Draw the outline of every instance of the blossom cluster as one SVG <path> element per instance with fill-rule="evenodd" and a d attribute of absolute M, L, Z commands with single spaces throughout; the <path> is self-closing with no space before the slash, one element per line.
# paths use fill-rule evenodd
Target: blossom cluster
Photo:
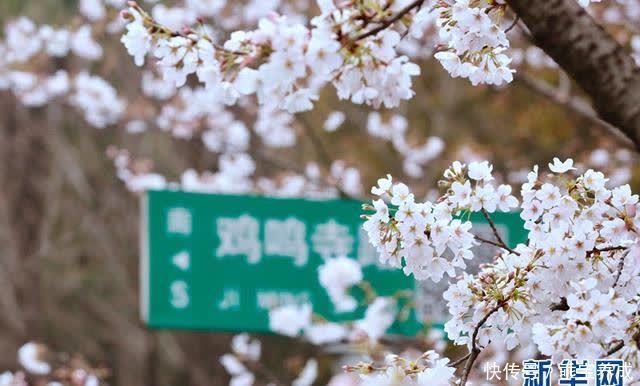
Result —
<path fill-rule="evenodd" d="M 364 279 L 360 265 L 353 259 L 345 257 L 337 257 L 328 259 L 319 269 L 319 282 L 326 290 L 337 312 L 346 312 L 355 310 L 357 306 L 357 302 L 355 298 L 347 293 L 352 286 L 359 284 Z"/>
<path fill-rule="evenodd" d="M 367 121 L 367 128 L 368 132 L 371 136 L 380 138 L 391 142 L 394 148 L 403 158 L 403 170 L 409 176 L 416 178 L 422 177 L 424 166 L 441 154 L 445 146 L 444 142 L 440 137 L 434 136 L 427 137 L 422 145 L 415 146 L 409 143 L 407 136 L 408 123 L 407 119 L 403 116 L 395 114 L 387 120 L 378 112 L 373 111 L 369 115 Z"/>
<path fill-rule="evenodd" d="M 382 198 L 373 201 L 374 214 L 368 215 L 364 227 L 368 234 L 370 242 L 379 250 L 381 261 L 395 267 L 402 268 L 407 275 L 412 274 L 419 280 L 430 279 L 438 283 L 445 273 L 450 277 L 456 277 L 456 268 L 465 269 L 466 265 L 465 261 L 473 257 L 471 249 L 476 243 L 474 235 L 470 231 L 472 222 L 463 220 L 464 213 L 481 211 L 488 214 L 497 211 L 509 211 L 517 205 L 517 200 L 511 194 L 511 188 L 507 185 L 493 186 L 491 173 L 492 167 L 486 162 L 472 162 L 468 167 L 456 162 L 445 173 L 447 192 L 438 202 L 415 202 L 415 198 L 404 183 L 393 183 L 391 176 L 378 180 L 378 186 L 371 189 L 372 193 Z M 384 200 L 390 199 L 391 208 Z"/>
<path fill-rule="evenodd" d="M 231 343 L 232 353 L 225 354 L 220 358 L 220 362 L 231 377 L 230 385 L 252 385 L 255 380 L 255 375 L 247 368 L 246 363 L 252 363 L 260 360 L 261 352 L 261 343 L 257 340 L 253 340 L 246 334 L 241 334 L 233 337 Z"/>
<path fill-rule="evenodd" d="M 362 319 L 340 323 L 327 321 L 319 316 L 314 318 L 311 304 L 286 304 L 275 307 L 269 313 L 270 330 L 282 335 L 296 338 L 302 334 L 311 344 L 322 345 L 336 343 L 347 340 L 354 342 L 365 341 L 376 342 L 385 334 L 395 321 L 398 313 L 396 300 L 391 297 L 377 297 L 370 302 Z M 354 302 L 346 293 L 345 288 L 359 278 L 353 276 L 360 271 L 351 267 L 352 263 L 347 263 L 339 258 L 334 261 L 320 268 L 320 279 L 323 285 L 327 290 L 330 297 L 336 306 L 336 312 L 343 312 L 347 310 L 353 310 Z M 327 274 L 336 274 L 337 278 L 327 278 Z M 353 260 L 353 264 L 358 264 Z"/>
<path fill-rule="evenodd" d="M 372 20 L 362 23 L 363 16 L 379 9 L 382 3 L 360 9 L 353 7 L 338 8 L 330 2 L 320 2 L 322 14 L 311 20 L 312 28 L 290 21 L 285 15 L 261 18 L 255 31 L 235 31 L 223 45 L 215 44 L 208 34 L 190 30 L 184 35 L 161 26 L 140 8 L 133 6 L 126 14 L 129 20 L 127 31 L 122 40 L 138 65 L 142 65 L 147 54 L 151 52 L 158 60 L 157 65 L 165 79 L 179 87 L 185 84 L 188 75 L 194 74 L 208 87 L 223 90 L 226 103 L 234 104 L 240 95 L 256 94 L 261 104 L 269 103 L 293 113 L 311 109 L 321 88 L 329 82 L 333 83 L 340 98 L 375 106 L 396 107 L 400 101 L 412 98 L 411 77 L 419 74 L 419 68 L 404 56 L 399 56 L 395 49 L 402 36 L 396 30 L 383 30 L 371 36 L 363 36 Z"/>
<path fill-rule="evenodd" d="M 455 368 L 448 365 L 449 359 L 440 357 L 435 351 L 427 351 L 415 359 L 409 359 L 396 355 L 390 354 L 385 357 L 385 366 L 376 366 L 371 363 L 360 363 L 356 365 L 347 366 L 347 371 L 360 374 L 362 385 L 382 386 L 387 385 L 428 386 L 450 386 L 454 380 Z"/>
<path fill-rule="evenodd" d="M 427 203 L 432 210 L 426 213 L 434 217 L 426 227 L 420 224 L 420 234 L 431 238 L 433 224 L 443 220 L 448 225 L 460 209 L 483 212 L 488 218 L 494 210 L 507 211 L 518 207 L 528 234 L 527 242 L 511 247 L 505 243 L 494 228 L 496 241 L 479 239 L 498 246 L 502 249 L 493 262 L 482 266 L 476 275 L 463 274 L 444 294 L 452 319 L 444 326 L 449 338 L 457 344 L 466 344 L 474 348 L 500 342 L 510 350 L 533 341 L 540 352 L 557 360 L 568 357 L 593 358 L 615 355 L 638 361 L 638 347 L 634 340 L 638 333 L 638 296 L 640 281 L 637 260 L 640 256 L 638 229 L 640 222 L 639 200 L 627 184 L 609 189 L 605 175 L 590 168 L 577 177 L 571 176 L 575 168 L 571 159 L 563 162 L 556 158 L 549 166 L 550 174 L 542 177 L 537 166 L 531 171 L 521 189 L 521 204 L 512 194 L 507 185 L 493 186 L 492 166 L 485 162 L 464 165 L 456 162 L 445 173 L 441 184 L 447 191 L 437 204 Z M 407 216 L 401 213 L 407 202 L 414 202 L 411 193 L 401 184 L 393 185 L 389 176 L 372 189 L 373 194 L 388 194 L 398 209 L 394 216 L 390 216 L 390 208 L 381 200 L 374 201 L 375 214 L 370 217 L 364 229 L 371 230 L 371 243 L 394 256 L 404 256 L 406 268 L 411 262 L 402 222 Z M 452 254 L 467 253 L 468 249 L 463 246 L 451 250 Z M 439 267 L 439 262 L 424 265 L 431 272 Z M 400 267 L 400 260 L 392 260 Z"/>
<path fill-rule="evenodd" d="M 323 176 L 316 163 L 307 164 L 303 174 L 287 173 L 275 178 L 255 177 L 255 161 L 246 153 L 226 153 L 219 156 L 217 172 L 206 171 L 200 172 L 193 169 L 188 169 L 182 172 L 178 180 L 174 181 L 155 171 L 152 162 L 145 158 L 134 158 L 128 151 L 110 147 L 107 152 L 115 165 L 118 178 L 124 183 L 127 189 L 135 193 L 156 189 L 174 188 L 179 187 L 183 190 L 193 192 L 239 194 L 257 193 L 274 197 L 292 197 L 335 198 L 342 192 L 355 197 L 361 194 L 362 187 L 359 171 L 339 160 L 332 162 L 329 176 Z"/>
<path fill-rule="evenodd" d="M 499 25 L 506 5 L 498 2 L 491 2 L 460 0 L 446 0 L 437 2 L 436 8 L 440 14 L 437 22 L 440 36 L 447 42 L 445 49 L 435 54 L 435 57 L 452 76 L 468 78 L 474 86 L 481 83 L 500 85 L 512 81 L 514 70 L 509 67 L 511 60 L 505 53 L 510 44 L 503 29 Z"/>
<path fill-rule="evenodd" d="M 197 173 L 188 169 L 180 180 L 184 189 L 192 190 L 242 193 L 257 190 L 273 195 L 294 196 L 304 195 L 337 196 L 340 189 L 353 197 L 361 193 L 359 172 L 338 159 L 331 165 L 327 176 L 319 176 L 320 172 L 295 174 L 288 173 L 272 180 L 264 177 L 253 179 L 255 160 L 247 154 L 252 135 L 258 135 L 266 147 L 279 148 L 294 145 L 300 128 L 292 115 L 271 105 L 254 106 L 243 102 L 244 113 L 249 119 L 240 119 L 224 105 L 226 94 L 217 88 L 183 87 L 177 92 L 174 85 L 159 77 L 152 71 L 144 71 L 142 78 L 142 90 L 148 98 L 160 101 L 161 105 L 155 105 L 153 100 L 128 103 L 106 79 L 83 70 L 61 69 L 51 75 L 34 71 L 29 61 L 39 54 L 52 60 L 76 51 L 46 49 L 53 27 L 45 26 L 39 27 L 27 18 L 21 18 L 7 25 L 4 43 L 0 43 L 0 51 L 5 55 L 0 61 L 0 88 L 8 88 L 27 106 L 42 106 L 56 99 L 75 107 L 90 125 L 100 129 L 122 123 L 128 132 L 135 134 L 154 128 L 166 131 L 175 137 L 187 139 L 199 136 L 207 149 L 220 155 L 218 171 Z M 124 167 L 131 162 L 120 162 L 117 173 L 133 191 L 164 187 L 169 183 L 164 176 L 144 170 L 132 171 Z M 158 5 L 153 8 L 153 17 L 171 24 L 172 18 L 184 20 L 199 2 L 189 2 L 184 9 L 177 7 L 166 9 Z M 76 45 L 86 51 L 78 51 L 77 55 L 87 60 L 87 53 L 101 48 L 95 43 L 96 33 L 88 27 L 68 32 L 92 41 Z M 116 1 L 96 1 L 81 2 L 80 11 L 90 21 L 102 20 L 106 15 L 101 11 L 91 15 L 89 11 L 103 6 L 116 7 Z M 255 118 L 252 129 L 245 121 Z M 26 43 L 33 44 L 34 48 L 25 50 Z M 308 170 L 314 169 L 310 163 Z"/>
<path fill-rule="evenodd" d="M 48 25 L 38 26 L 28 18 L 22 17 L 5 25 L 5 38 L 0 43 L 0 90 L 10 89 L 24 105 L 40 108 L 56 98 L 66 97 L 67 102 L 78 110 L 91 125 L 100 128 L 116 123 L 124 113 L 125 104 L 112 86 L 100 77 L 83 72 L 72 74 L 61 68 L 52 74 L 41 74 L 29 71 L 25 67 L 39 55 L 60 59 L 72 54 L 85 60 L 94 61 L 100 59 L 103 54 L 102 46 L 93 39 L 91 26 L 86 24 L 76 29 L 55 28 Z"/>
<path fill-rule="evenodd" d="M 339 323 L 326 321 L 312 322 L 312 307 L 308 304 L 298 306 L 289 304 L 276 307 L 269 312 L 270 330 L 285 336 L 296 337 L 302 334 L 311 344 L 322 345 L 340 342 L 344 340 L 353 341 L 378 341 L 387 331 L 396 319 L 397 312 L 395 299 L 386 297 L 378 297 L 368 307 L 363 318 L 350 323 Z"/>
<path fill-rule="evenodd" d="M 220 362 L 231 377 L 230 385 L 235 386 L 253 386 L 257 378 L 250 368 L 262 369 L 259 363 L 261 355 L 261 344 L 259 340 L 253 339 L 247 334 L 241 334 L 233 337 L 231 343 L 232 353 L 225 354 L 220 358 Z M 292 386 L 311 386 L 318 376 L 318 362 L 313 358 L 308 360 L 304 367 L 296 379 L 291 382 Z"/>
<path fill-rule="evenodd" d="M 480 286 L 460 284 L 446 295 L 455 318 L 448 324 L 450 335 L 459 336 L 473 330 L 481 316 L 498 303 L 502 306 L 484 324 L 493 328 L 493 333 L 483 328 L 481 342 L 506 338 L 508 347 L 513 347 L 531 337 L 533 325 L 533 340 L 543 354 L 555 356 L 577 355 L 590 358 L 603 356 L 615 342 L 623 339 L 633 324 L 632 311 L 637 309 L 635 295 L 622 294 L 634 291 L 637 280 L 624 269 L 625 249 L 636 242 L 634 215 L 638 199 L 627 185 L 609 190 L 605 187 L 606 179 L 603 174 L 590 169 L 576 179 L 570 178 L 565 174 L 573 169 L 572 161 L 561 162 L 556 159 L 548 166 L 553 173 L 549 177 L 560 184 L 540 181 L 537 167 L 532 171 L 522 189 L 521 215 L 529 232 L 528 245 L 520 245 L 512 251 L 505 251 L 496 262 L 479 272 Z M 474 315 L 469 319 L 455 317 L 455 315 Z M 562 324 L 564 333 L 555 333 Z M 480 297 L 482 292 L 493 295 Z M 634 213 L 631 218 L 628 209 Z"/>
<path fill-rule="evenodd" d="M 258 21 L 259 28 L 253 31 L 237 30 L 225 44 L 211 46 L 213 39 L 208 34 L 190 30 L 181 37 L 177 31 L 196 22 L 198 16 L 215 17 L 216 11 L 226 6 L 225 1 L 217 0 L 206 6 L 187 0 L 185 10 L 154 7 L 153 19 L 147 19 L 139 8 L 132 9 L 123 41 L 138 64 L 142 64 L 147 53 L 156 51 L 154 46 L 160 44 L 177 49 L 167 60 L 161 50 L 159 60 L 171 79 L 181 84 L 188 74 L 195 72 L 203 83 L 216 85 L 229 91 L 229 101 L 233 101 L 241 93 L 255 93 L 265 103 L 274 95 L 284 98 L 278 105 L 291 111 L 303 111 L 311 108 L 320 88 L 327 83 L 333 83 L 339 96 L 357 103 L 389 107 L 412 97 L 411 77 L 419 74 L 419 69 L 402 53 L 408 53 L 413 57 L 422 57 L 435 43 L 437 47 L 435 57 L 452 76 L 468 78 L 474 86 L 482 83 L 500 85 L 513 80 L 512 58 L 521 61 L 524 52 L 517 48 L 510 52 L 511 46 L 506 34 L 515 24 L 506 29 L 502 26 L 508 13 L 506 3 L 463 0 L 424 1 L 394 0 L 381 0 L 356 6 L 350 2 L 318 1 L 319 15 L 313 18 L 309 26 L 301 23 L 307 20 L 294 12 L 285 17 L 268 13 L 276 8 L 267 6 L 260 12 L 247 5 L 254 17 L 245 17 L 245 21 Z M 604 13 L 606 21 L 617 23 L 626 22 L 619 12 L 627 13 L 630 20 L 637 12 L 636 2 L 621 2 L 622 12 L 613 6 Z M 525 52 L 527 61 L 534 63 L 546 62 L 549 67 L 556 67 L 539 49 L 532 47 Z M 172 30 L 162 30 L 159 39 L 148 33 L 149 27 L 156 25 L 156 21 Z M 583 8 L 600 1 L 579 0 Z M 385 28 L 373 28 L 377 24 L 390 24 Z M 237 26 L 237 22 L 226 21 L 229 27 Z M 433 34 L 437 39 L 423 41 Z M 388 19 L 401 20 L 395 24 Z M 184 57 L 184 65 L 178 61 Z"/>
<path fill-rule="evenodd" d="M 629 321 L 637 310 L 637 306 L 616 293 L 614 289 L 604 292 L 596 289 L 597 279 L 592 277 L 577 283 L 571 281 L 571 292 L 567 297 L 567 305 L 568 309 L 561 317 L 556 319 L 560 324 L 556 325 L 539 322 L 534 324 L 532 331 L 533 338 L 542 354 L 558 357 L 571 356 L 582 358 L 599 358 L 604 354 L 601 342 L 609 343 L 624 340 L 629 326 Z"/>
<path fill-rule="evenodd" d="M 6 371 L 0 374 L 0 386 L 24 386 L 35 385 L 60 386 L 66 385 L 81 386 L 98 386 L 102 383 L 100 373 L 105 372 L 101 369 L 96 369 L 89 367 L 80 357 L 68 359 L 53 366 L 49 359 L 54 359 L 53 353 L 45 346 L 39 343 L 33 342 L 28 342 L 21 346 L 18 350 L 17 356 L 18 362 L 23 371 L 12 372 Z"/>
<path fill-rule="evenodd" d="M 6 63 L 22 63 L 27 61 L 42 52 L 54 57 L 64 57 L 71 53 L 87 60 L 96 60 L 101 58 L 103 54 L 102 47 L 93 39 L 91 26 L 87 24 L 81 26 L 73 30 L 62 28 L 58 29 L 49 25 L 38 26 L 31 20 L 25 17 L 21 17 L 16 20 L 7 24 L 5 28 L 5 40 L 2 46 L 4 53 L 2 60 Z"/>

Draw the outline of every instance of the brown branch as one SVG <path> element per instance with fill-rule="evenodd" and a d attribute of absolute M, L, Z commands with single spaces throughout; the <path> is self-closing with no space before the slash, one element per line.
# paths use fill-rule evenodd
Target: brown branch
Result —
<path fill-rule="evenodd" d="M 504 246 L 499 243 L 491 240 L 485 239 L 479 236 L 475 235 L 474 234 L 474 238 L 479 241 L 485 243 L 501 248 Z"/>
<path fill-rule="evenodd" d="M 552 311 L 568 311 L 570 308 L 567 301 L 566 297 L 561 297 L 559 302 L 553 303 L 550 304 L 549 309 Z"/>
<path fill-rule="evenodd" d="M 594 247 L 593 249 L 586 252 L 586 257 L 588 258 L 594 255 L 603 253 L 604 252 L 610 252 L 623 251 L 628 249 L 627 247 L 621 246 L 613 246 L 609 247 L 601 248 L 596 248 Z"/>
<path fill-rule="evenodd" d="M 467 353 L 467 354 L 455 361 L 450 363 L 449 366 L 452 367 L 456 367 L 467 360 L 471 355 L 471 352 Z"/>
<path fill-rule="evenodd" d="M 465 386 L 467 382 L 468 376 L 472 368 L 474 363 L 481 351 L 477 344 L 477 336 L 481 327 L 485 324 L 490 317 L 499 310 L 509 301 L 510 297 L 508 297 L 503 300 L 499 302 L 479 321 L 474 330 L 472 336 L 472 346 L 467 359 L 463 373 L 461 379 L 460 386 Z"/>
<path fill-rule="evenodd" d="M 532 91 L 548 99 L 552 102 L 567 109 L 567 110 L 588 121 L 592 124 L 611 136 L 618 142 L 625 147 L 635 149 L 636 146 L 631 139 L 624 134 L 620 129 L 601 119 L 586 100 L 575 96 L 563 96 L 559 90 L 545 81 L 521 72 L 515 77 L 516 81 L 521 83 Z"/>
<path fill-rule="evenodd" d="M 626 253 L 622 254 L 622 255 L 618 264 L 616 276 L 614 281 L 613 288 L 615 288 L 618 284 L 622 272 L 624 268 L 625 259 L 629 252 L 628 250 Z"/>
<path fill-rule="evenodd" d="M 620 246 L 610 246 L 612 247 L 599 248 L 595 248 L 591 251 L 590 251 L 592 254 L 595 253 L 609 252 L 613 251 L 617 251 L 626 250 L 627 248 L 628 247 Z"/>
<path fill-rule="evenodd" d="M 624 341 L 620 341 L 609 349 L 606 354 L 605 356 L 609 356 L 621 350 L 624 346 Z"/>
<path fill-rule="evenodd" d="M 241 56 L 249 55 L 249 52 L 238 51 L 236 50 L 231 50 L 227 49 L 220 45 L 215 43 L 211 42 L 213 46 L 216 50 L 224 52 L 230 54 L 234 55 Z"/>
<path fill-rule="evenodd" d="M 254 361 L 242 361 L 242 363 L 246 365 L 249 369 L 256 373 L 260 373 L 262 375 L 266 378 L 270 380 L 269 384 L 276 386 L 284 386 L 286 383 L 281 380 L 278 376 L 259 360 Z"/>
<path fill-rule="evenodd" d="M 361 34 L 355 37 L 352 41 L 358 41 L 364 39 L 368 37 L 373 36 L 392 25 L 414 9 L 419 7 L 423 4 L 425 0 L 415 0 L 403 8 L 395 15 L 385 20 L 381 21 L 379 26 Z"/>
<path fill-rule="evenodd" d="M 504 249 L 513 254 L 515 254 L 519 256 L 520 254 L 509 247 L 504 241 L 500 235 L 495 224 L 491 218 L 488 212 L 483 208 L 482 213 L 485 218 L 488 222 L 497 241 L 498 245 L 499 246 Z"/>
<path fill-rule="evenodd" d="M 514 20 L 510 26 L 506 28 L 504 32 L 505 34 L 511 31 L 518 23 L 520 19 L 519 15 L 516 15 L 515 19 Z"/>
<path fill-rule="evenodd" d="M 330 170 L 333 163 L 333 157 L 329 153 L 324 143 L 315 131 L 313 126 L 300 116 L 299 121 L 319 159 L 320 163 L 328 170 Z M 344 190 L 343 188 L 339 186 L 339 183 L 331 184 L 337 191 L 341 198 L 355 198 Z"/>

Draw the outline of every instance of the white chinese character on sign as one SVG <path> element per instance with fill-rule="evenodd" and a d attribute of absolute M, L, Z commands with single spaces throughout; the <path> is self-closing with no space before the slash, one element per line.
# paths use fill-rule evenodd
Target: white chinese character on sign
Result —
<path fill-rule="evenodd" d="M 257 294 L 257 303 L 259 308 L 268 310 L 275 307 L 279 306 L 278 294 L 275 292 L 265 292 L 259 291 Z"/>
<path fill-rule="evenodd" d="M 224 289 L 223 298 L 218 304 L 218 309 L 223 310 L 238 309 L 240 305 L 240 295 L 238 289 Z"/>
<path fill-rule="evenodd" d="M 220 240 L 220 244 L 216 251 L 216 256 L 219 257 L 238 255 L 245 255 L 249 263 L 255 264 L 259 262 L 261 257 L 261 246 L 259 238 L 259 222 L 254 218 L 247 215 L 243 215 L 237 218 L 219 218 L 216 220 L 217 226 L 217 234 Z"/>
<path fill-rule="evenodd" d="M 346 226 L 338 223 L 332 219 L 326 223 L 317 225 L 312 236 L 312 249 L 317 253 L 325 260 L 332 257 L 347 256 L 351 254 L 353 249 L 353 238 L 349 233 L 349 228 Z"/>
<path fill-rule="evenodd" d="M 192 230 L 192 217 L 190 212 L 186 208 L 178 207 L 170 209 L 167 213 L 167 232 L 171 234 L 181 234 L 187 236 L 191 234 Z"/>
<path fill-rule="evenodd" d="M 189 304 L 188 287 L 186 283 L 182 281 L 174 281 L 171 285 L 170 289 L 171 293 L 171 297 L 170 301 L 173 307 L 179 309 L 186 308 Z"/>
<path fill-rule="evenodd" d="M 303 266 L 308 262 L 308 247 L 306 241 L 306 227 L 304 223 L 294 218 L 289 218 L 283 221 L 270 219 L 265 222 L 265 236 L 264 240 L 265 246 L 265 254 L 270 255 L 275 255 L 294 258 L 294 265 Z"/>
<path fill-rule="evenodd" d="M 299 305 L 308 304 L 310 301 L 310 296 L 308 292 L 293 293 L 288 291 L 274 290 L 258 290 L 256 296 L 256 301 L 259 308 L 265 310 L 270 310 L 279 306 L 292 304 Z"/>

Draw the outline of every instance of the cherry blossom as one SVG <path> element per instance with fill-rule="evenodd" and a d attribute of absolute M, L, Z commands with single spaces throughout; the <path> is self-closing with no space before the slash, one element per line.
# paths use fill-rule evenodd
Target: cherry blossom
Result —
<path fill-rule="evenodd" d="M 18 351 L 18 359 L 22 367 L 29 372 L 38 375 L 47 375 L 51 370 L 51 366 L 46 362 L 42 360 L 42 355 L 46 353 L 44 346 L 38 344 L 33 342 L 30 342 L 23 345 Z"/>
<path fill-rule="evenodd" d="M 626 359 L 637 358 L 638 347 L 631 339 L 637 332 L 637 292 L 640 281 L 636 275 L 638 268 L 629 261 L 637 258 L 639 214 L 637 197 L 626 184 L 610 190 L 604 173 L 589 169 L 574 178 L 569 173 L 575 169 L 571 159 L 561 163 L 557 157 L 548 167 L 555 173 L 542 180 L 537 166 L 530 172 L 521 188 L 521 204 L 511 193 L 511 187 L 507 185 L 493 186 L 492 166 L 487 162 L 472 162 L 467 166 L 457 161 L 446 171 L 440 185 L 446 192 L 437 202 L 414 203 L 411 192 L 389 176 L 372 189 L 373 194 L 391 197 L 391 208 L 382 200 L 375 200 L 365 227 L 374 245 L 384 254 L 399 257 L 391 260 L 393 265 L 412 271 L 417 279 L 434 278 L 433 273 L 456 269 L 454 263 L 438 257 L 432 245 L 442 239 L 439 224 L 446 226 L 463 225 L 455 217 L 467 211 L 480 211 L 491 221 L 490 213 L 496 210 L 507 211 L 519 206 L 528 236 L 528 242 L 515 246 L 508 246 L 494 228 L 495 241 L 475 237 L 476 242 L 487 242 L 502 248 L 493 262 L 482 266 L 477 275 L 463 273 L 444 294 L 452 318 L 444 326 L 449 338 L 457 344 L 468 345 L 471 352 L 468 360 L 473 361 L 480 350 L 492 343 L 502 342 L 509 351 L 520 345 L 527 346 L 532 339 L 540 352 L 557 360 L 569 357 L 599 358 L 614 354 Z M 416 250 L 415 244 L 407 241 L 418 238 L 425 240 L 418 250 L 420 255 L 432 257 L 419 268 L 430 273 L 423 276 L 415 272 L 412 253 Z M 404 222 L 416 216 L 415 204 L 430 207 L 426 219 L 405 228 Z M 461 252 L 471 254 L 466 244 L 454 245 L 446 245 L 454 256 Z M 470 244 L 474 242 L 474 236 L 468 236 Z M 469 232 L 471 224 L 462 232 Z"/>
<path fill-rule="evenodd" d="M 562 162 L 556 157 L 554 157 L 552 165 L 550 162 L 549 167 L 549 168 L 552 172 L 560 174 L 564 173 L 571 170 L 576 170 L 573 166 L 573 160 L 570 158 Z"/>
<path fill-rule="evenodd" d="M 391 326 L 396 319 L 397 309 L 395 300 L 387 297 L 378 297 L 368 307 L 363 318 L 354 322 L 354 328 L 351 339 L 355 340 L 359 340 L 363 338 L 374 341 L 379 340 Z"/>
<path fill-rule="evenodd" d="M 447 366 L 449 359 L 440 359 L 438 354 L 433 351 L 428 351 L 423 354 L 415 361 L 406 359 L 396 355 L 388 355 L 385 359 L 385 365 L 381 368 L 375 368 L 372 364 L 366 363 L 362 363 L 356 366 L 347 367 L 349 371 L 361 374 L 362 384 L 379 386 L 396 384 L 401 385 L 408 385 L 425 386 L 429 385 L 442 386 L 447 386 L 452 384 L 455 368 Z"/>
<path fill-rule="evenodd" d="M 299 306 L 293 305 L 285 305 L 272 309 L 269 313 L 269 321 L 271 330 L 280 334 L 293 337 L 297 335 L 311 324 L 311 314 L 312 310 L 310 305 L 303 305 Z"/>
<path fill-rule="evenodd" d="M 437 203 L 430 202 L 416 203 L 407 186 L 401 183 L 391 185 L 391 179 L 379 179 L 379 186 L 372 189 L 373 194 L 389 199 L 395 213 L 391 218 L 389 206 L 382 200 L 373 201 L 374 214 L 369 216 L 364 225 L 371 242 L 379 250 L 381 261 L 396 267 L 403 267 L 405 274 L 413 274 L 418 280 L 431 279 L 436 282 L 440 281 L 445 273 L 450 277 L 455 277 L 457 268 L 465 269 L 466 265 L 465 261 L 472 258 L 471 248 L 476 242 L 473 235 L 469 232 L 472 223 L 464 221 L 454 217 L 464 211 L 484 211 L 490 213 L 497 210 L 510 211 L 518 202 L 510 193 L 510 188 L 503 186 L 498 187 L 500 194 L 496 197 L 496 189 L 491 182 L 493 178 L 491 174 L 492 166 L 486 162 L 473 162 L 467 167 L 458 163 L 454 165 L 444 173 L 451 190 Z"/>
<path fill-rule="evenodd" d="M 323 127 L 326 131 L 331 132 L 335 131 L 342 125 L 345 120 L 345 113 L 338 111 L 332 111 L 327 117 L 324 123 Z"/>
<path fill-rule="evenodd" d="M 253 339 L 247 334 L 240 334 L 233 337 L 231 343 L 232 353 L 225 354 L 220 358 L 220 362 L 231 377 L 230 385 L 253 385 L 256 376 L 248 369 L 248 364 L 258 362 L 261 355 L 261 344 L 259 340 Z"/>
<path fill-rule="evenodd" d="M 297 378 L 292 382 L 292 386 L 311 386 L 317 378 L 318 372 L 318 365 L 317 360 L 312 358 L 307 361 L 303 369 Z"/>
<path fill-rule="evenodd" d="M 328 259 L 319 269 L 319 280 L 321 285 L 325 288 L 331 299 L 337 312 L 344 312 L 353 311 L 357 306 L 356 299 L 347 294 L 350 287 L 361 283 L 363 276 L 360 266 L 355 260 L 345 257 L 337 257 Z"/>
<path fill-rule="evenodd" d="M 511 60 L 504 52 L 510 45 L 505 33 L 499 25 L 504 5 L 498 4 L 495 7 L 488 3 L 480 2 L 471 2 L 467 0 L 447 0 L 438 2 L 436 6 L 439 16 L 437 23 L 440 35 L 447 43 L 445 49 L 435 54 L 435 58 L 439 60 L 445 69 L 451 76 L 468 78 L 472 84 L 486 83 L 498 85 L 511 82 L 515 71 L 509 67 Z"/>

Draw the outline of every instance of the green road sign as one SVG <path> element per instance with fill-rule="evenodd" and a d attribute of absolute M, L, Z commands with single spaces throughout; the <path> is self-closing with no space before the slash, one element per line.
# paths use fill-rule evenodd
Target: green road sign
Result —
<path fill-rule="evenodd" d="M 380 266 L 375 249 L 368 243 L 365 232 L 361 230 L 361 202 L 347 200 L 311 200 L 204 194 L 175 191 L 153 191 L 146 193 L 142 204 L 141 255 L 140 274 L 142 319 L 151 327 L 157 328 L 268 332 L 268 310 L 280 304 L 311 302 L 314 312 L 331 321 L 352 320 L 362 317 L 364 306 L 347 313 L 335 313 L 329 297 L 319 283 L 317 269 L 326 258 L 343 255 L 357 259 L 362 265 L 365 278 L 378 295 L 392 295 L 404 290 L 416 290 L 413 279 L 404 275 L 401 270 Z M 414 299 L 418 307 L 392 328 L 395 333 L 411 335 L 423 327 L 423 320 L 442 321 L 436 302 L 441 302 L 441 290 L 423 285 L 418 287 Z M 496 214 L 494 219 L 511 244 L 522 240 L 522 222 L 517 214 Z"/>

